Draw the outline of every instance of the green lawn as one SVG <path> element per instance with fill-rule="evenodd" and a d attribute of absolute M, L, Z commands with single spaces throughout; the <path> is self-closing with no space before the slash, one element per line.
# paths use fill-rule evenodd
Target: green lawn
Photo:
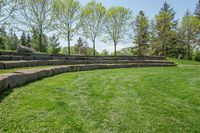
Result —
<path fill-rule="evenodd" d="M 10 92 L 4 93 L 5 96 L 1 96 L 0 103 L 0 132 L 8 132 L 13 133 L 17 132 L 21 133 L 36 132 L 49 132 L 53 133 L 70 132 L 90 133 L 125 132 L 139 132 L 143 133 L 150 132 L 200 132 L 200 63 L 195 63 L 191 65 L 187 65 L 187 63 L 182 63 L 184 64 L 177 67 L 149 68 L 133 68 L 125 69 L 99 70 L 84 72 L 68 73 L 44 79 L 13 90 Z"/>

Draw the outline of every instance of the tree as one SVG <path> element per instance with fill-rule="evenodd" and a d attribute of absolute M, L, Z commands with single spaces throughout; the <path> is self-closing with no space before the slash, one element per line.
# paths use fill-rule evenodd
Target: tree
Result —
<path fill-rule="evenodd" d="M 46 44 L 43 43 L 45 39 L 44 36 L 45 36 L 45 32 L 50 30 L 52 21 L 52 9 L 53 11 L 52 4 L 52 0 L 19 0 L 18 4 L 19 8 L 19 14 L 17 19 L 19 23 L 26 27 L 30 31 L 34 34 L 36 34 L 36 36 L 34 36 L 38 38 L 38 49 L 40 52 L 44 52 L 45 48 L 43 48 Z"/>
<path fill-rule="evenodd" d="M 155 16 L 155 23 L 153 29 L 155 33 L 155 41 L 156 41 L 160 42 L 156 44 L 160 45 L 162 46 L 157 46 L 162 48 L 162 53 L 164 56 L 166 55 L 165 50 L 169 45 L 170 43 L 170 41 L 174 33 L 177 29 L 177 22 L 178 21 L 174 20 L 176 12 L 170 7 L 170 5 L 165 2 L 158 15 Z"/>
<path fill-rule="evenodd" d="M 26 35 L 24 31 L 23 30 L 21 37 L 21 45 L 26 46 Z"/>
<path fill-rule="evenodd" d="M 0 25 L 2 26 L 5 22 L 13 13 L 16 9 L 16 4 L 17 0 L 0 0 Z"/>
<path fill-rule="evenodd" d="M 30 46 L 31 40 L 30 33 L 29 35 L 28 33 L 26 43 L 27 47 L 32 47 Z"/>
<path fill-rule="evenodd" d="M 106 16 L 106 27 L 105 31 L 106 35 L 106 40 L 109 41 L 113 41 L 114 45 L 114 53 L 115 57 L 117 55 L 116 50 L 117 45 L 118 43 L 123 41 L 126 35 L 129 30 L 129 25 L 131 18 L 131 11 L 128 9 L 118 6 L 120 7 L 112 7 L 109 9 L 108 10 Z"/>
<path fill-rule="evenodd" d="M 87 4 L 83 9 L 81 15 L 81 19 L 83 35 L 87 38 L 88 38 L 92 41 L 93 45 L 93 54 L 95 57 L 95 45 L 97 37 L 98 37 L 102 34 L 105 21 L 105 16 L 106 10 L 101 3 L 98 3 L 94 0 L 93 0 Z"/>
<path fill-rule="evenodd" d="M 135 33 L 134 40 L 135 42 L 133 43 L 137 44 L 138 48 L 139 46 L 138 52 L 140 56 L 143 55 L 144 55 L 144 48 L 145 50 L 148 44 L 150 39 L 149 24 L 148 18 L 146 17 L 143 11 L 140 11 L 138 16 L 137 16 L 135 21 L 134 24 L 134 29 Z"/>
<path fill-rule="evenodd" d="M 54 12 L 56 17 L 55 18 L 55 23 L 58 31 L 60 35 L 67 38 L 68 46 L 68 53 L 70 56 L 70 42 L 77 33 L 80 27 L 80 5 L 79 1 L 73 0 L 55 0 L 54 5 Z"/>
<path fill-rule="evenodd" d="M 8 38 L 7 34 L 5 30 L 5 27 L 0 27 L 0 49 L 5 49 L 5 47 L 7 43 Z"/>
<path fill-rule="evenodd" d="M 56 38 L 56 37 L 54 34 L 53 36 L 49 38 L 48 51 L 48 53 L 53 54 L 58 54 L 60 52 L 61 48 L 59 45 L 61 44 L 57 41 L 60 39 Z"/>
<path fill-rule="evenodd" d="M 48 40 L 47 36 L 44 34 L 41 35 L 42 40 L 40 40 L 40 38 L 38 34 L 37 35 L 37 31 L 33 31 L 32 36 L 32 38 L 30 44 L 31 48 L 35 49 L 36 51 L 43 52 L 47 52 Z M 41 43 L 39 42 L 42 41 Z M 42 43 L 42 47 L 41 45 Z"/>
<path fill-rule="evenodd" d="M 75 54 L 84 55 L 88 54 L 87 53 L 87 47 L 88 49 L 87 42 L 86 44 L 80 36 L 77 41 L 77 45 L 76 43 L 74 47 Z"/>
<path fill-rule="evenodd" d="M 103 56 L 108 56 L 109 54 L 109 52 L 105 49 L 104 48 L 100 54 Z"/>
<path fill-rule="evenodd" d="M 8 37 L 8 41 L 6 45 L 5 44 L 5 49 L 8 50 L 16 50 L 17 48 L 18 43 L 18 39 L 12 28 L 11 27 L 10 32 Z"/>
<path fill-rule="evenodd" d="M 192 59 L 191 58 L 190 49 L 191 51 L 191 45 L 194 44 L 197 39 L 197 35 L 199 31 L 200 26 L 200 22 L 198 18 L 192 15 L 191 12 L 187 11 L 182 21 L 180 31 L 182 35 L 182 39 L 184 43 L 185 44 L 187 45 L 188 55 L 188 60 Z"/>
<path fill-rule="evenodd" d="M 198 2 L 196 6 L 195 12 L 194 13 L 196 17 L 200 20 L 200 0 L 198 0 Z"/>

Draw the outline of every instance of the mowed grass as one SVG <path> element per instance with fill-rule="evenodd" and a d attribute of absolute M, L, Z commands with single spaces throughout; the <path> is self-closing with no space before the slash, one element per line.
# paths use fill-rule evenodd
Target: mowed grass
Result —
<path fill-rule="evenodd" d="M 68 73 L 44 79 L 27 85 L 23 87 L 17 88 L 10 92 L 6 92 L 1 96 L 0 107 L 0 132 L 8 132 L 13 133 L 17 132 L 21 133 L 36 132 L 48 132 L 52 133 L 71 132 L 90 133 L 125 132 L 159 132 L 200 132 L 200 64 L 195 62 L 195 65 L 183 65 L 176 67 L 148 68 L 133 68 L 123 69 L 101 70 L 82 72 Z"/>

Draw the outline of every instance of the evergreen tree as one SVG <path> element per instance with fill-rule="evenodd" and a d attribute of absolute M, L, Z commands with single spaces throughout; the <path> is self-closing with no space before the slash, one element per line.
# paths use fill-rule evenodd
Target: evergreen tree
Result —
<path fill-rule="evenodd" d="M 138 16 L 136 18 L 136 22 L 135 20 L 134 27 L 135 34 L 134 41 L 136 42 L 134 42 L 138 47 L 138 54 L 141 55 L 139 56 L 144 55 L 145 51 L 146 47 L 147 49 L 147 44 L 148 44 L 150 39 L 149 24 L 148 18 L 146 17 L 143 11 L 140 11 Z"/>
<path fill-rule="evenodd" d="M 84 42 L 82 38 L 80 36 L 77 41 L 77 45 L 76 43 L 74 47 L 75 54 L 80 54 L 78 55 L 84 54 Z"/>
<path fill-rule="evenodd" d="M 8 37 L 4 27 L 1 27 L 0 30 L 0 49 L 5 49 L 6 43 L 7 45 Z"/>
<path fill-rule="evenodd" d="M 195 12 L 194 13 L 196 17 L 200 20 L 200 0 L 198 0 L 198 2 L 196 6 Z"/>
<path fill-rule="evenodd" d="M 40 40 L 41 38 L 40 36 L 36 30 L 33 30 L 33 33 L 31 41 L 31 47 L 37 51 L 40 52 L 47 52 L 48 40 L 47 36 L 44 34 L 42 36 L 42 41 Z"/>
<path fill-rule="evenodd" d="M 48 51 L 48 53 L 53 54 L 58 54 L 60 52 L 61 48 L 59 45 L 61 44 L 57 41 L 60 39 L 56 38 L 56 37 L 54 34 L 53 36 L 49 38 Z"/>
<path fill-rule="evenodd" d="M 155 23 L 153 29 L 154 33 L 155 31 L 154 41 L 158 42 L 156 44 L 161 46 L 157 46 L 155 47 L 160 47 L 162 51 L 162 55 L 166 56 L 166 49 L 170 47 L 170 43 L 172 38 L 176 33 L 177 27 L 177 22 L 174 18 L 176 13 L 173 8 L 171 8 L 169 4 L 165 2 L 158 15 L 156 15 L 155 19 Z"/>
<path fill-rule="evenodd" d="M 21 44 L 22 46 L 26 46 L 27 45 L 26 42 L 26 35 L 24 31 L 23 30 L 21 37 Z"/>
<path fill-rule="evenodd" d="M 27 36 L 27 38 L 26 43 L 27 47 L 31 47 L 31 44 L 30 46 L 31 42 L 31 38 L 29 33 Z"/>
<path fill-rule="evenodd" d="M 5 44 L 5 49 L 8 50 L 16 50 L 17 48 L 18 43 L 18 39 L 12 28 L 11 27 L 10 32 L 8 36 L 8 41 L 6 45 Z"/>

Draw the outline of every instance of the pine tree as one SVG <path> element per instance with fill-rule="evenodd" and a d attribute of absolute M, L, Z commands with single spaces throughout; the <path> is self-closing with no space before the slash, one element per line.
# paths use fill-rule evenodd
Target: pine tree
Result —
<path fill-rule="evenodd" d="M 27 36 L 26 43 L 27 47 L 31 47 L 31 38 L 29 33 Z"/>
<path fill-rule="evenodd" d="M 22 46 L 26 46 L 27 45 L 26 42 L 26 35 L 24 31 L 23 30 L 21 37 L 21 44 Z"/>
<path fill-rule="evenodd" d="M 198 2 L 196 6 L 195 12 L 194 13 L 196 17 L 200 20 L 200 0 L 198 0 Z"/>
<path fill-rule="evenodd" d="M 134 41 L 136 42 L 134 42 L 138 47 L 138 54 L 141 55 L 139 56 L 144 55 L 144 51 L 147 47 L 147 43 L 148 44 L 150 39 L 149 24 L 148 18 L 146 17 L 143 11 L 140 11 L 138 16 L 136 18 L 136 22 L 135 20 L 134 27 L 135 34 Z"/>
<path fill-rule="evenodd" d="M 58 41 L 60 39 L 56 38 L 56 37 L 54 34 L 53 36 L 49 38 L 48 51 L 47 49 L 48 53 L 53 54 L 58 54 L 59 53 L 61 49 L 60 44 Z"/>
<path fill-rule="evenodd" d="M 83 40 L 80 36 L 77 41 L 77 45 L 76 43 L 74 47 L 75 54 L 78 54 L 80 55 L 84 52 L 82 52 L 84 44 Z"/>
<path fill-rule="evenodd" d="M 40 36 L 36 30 L 33 30 L 31 42 L 31 47 L 37 51 L 40 52 L 47 52 L 48 40 L 47 36 L 44 34 L 42 35 L 42 43 L 40 39 L 41 39 L 41 36 L 40 38 L 41 35 Z"/>
<path fill-rule="evenodd" d="M 166 49 L 170 47 L 171 43 L 170 45 L 171 40 L 176 33 L 177 27 L 178 22 L 175 20 L 175 16 L 176 12 L 174 10 L 169 4 L 165 2 L 158 15 L 156 15 L 155 19 L 155 23 L 153 29 L 155 33 L 155 37 L 154 41 L 158 42 L 156 44 L 161 46 L 157 46 L 155 47 L 160 47 L 162 52 L 161 51 L 162 55 L 166 56 Z M 158 49 L 157 51 L 159 51 Z"/>

